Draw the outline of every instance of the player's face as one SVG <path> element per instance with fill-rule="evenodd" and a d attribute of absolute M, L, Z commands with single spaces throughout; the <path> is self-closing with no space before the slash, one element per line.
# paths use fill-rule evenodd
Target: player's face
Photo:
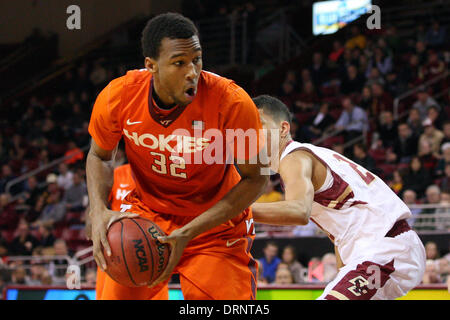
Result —
<path fill-rule="evenodd" d="M 260 118 L 262 126 L 264 130 L 265 139 L 267 148 L 268 157 L 272 160 L 272 154 L 278 154 L 275 150 L 279 150 L 279 146 L 280 136 L 280 128 L 271 116 L 265 113 L 264 113 L 263 109 L 259 109 Z"/>
<path fill-rule="evenodd" d="M 159 56 L 156 60 L 150 58 L 146 58 L 146 66 L 149 71 L 153 73 L 155 89 L 158 96 L 165 104 L 176 104 L 182 106 L 187 105 L 193 101 L 197 93 L 197 87 L 200 74 L 202 67 L 202 52 L 198 36 L 194 36 L 187 39 L 174 39 L 164 38 L 161 42 Z"/>

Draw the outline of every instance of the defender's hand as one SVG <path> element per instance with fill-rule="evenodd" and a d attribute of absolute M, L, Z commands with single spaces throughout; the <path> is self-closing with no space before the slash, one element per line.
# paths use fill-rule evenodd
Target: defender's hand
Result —
<path fill-rule="evenodd" d="M 168 263 L 162 274 L 152 283 L 149 286 L 149 288 L 153 287 L 169 279 L 174 269 L 180 260 L 184 250 L 187 245 L 191 239 L 182 229 L 176 229 L 168 236 L 161 236 L 157 238 L 158 241 L 165 244 L 169 244 L 171 248 L 171 252 Z"/>
<path fill-rule="evenodd" d="M 102 250 L 102 245 L 109 257 L 111 254 L 111 250 L 106 236 L 108 228 L 110 227 L 112 223 L 124 218 L 134 218 L 140 216 L 137 214 L 124 212 L 124 213 L 114 211 L 106 209 L 99 212 L 89 212 L 91 220 L 91 236 L 93 243 L 93 253 L 95 261 L 102 271 L 105 271 L 107 267 L 105 259 Z"/>

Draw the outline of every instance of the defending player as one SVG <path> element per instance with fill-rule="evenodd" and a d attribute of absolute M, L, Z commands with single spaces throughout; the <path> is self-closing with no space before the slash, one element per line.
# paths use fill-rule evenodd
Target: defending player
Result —
<path fill-rule="evenodd" d="M 267 149 L 271 150 L 270 143 L 276 151 L 271 153 L 271 169 L 279 173 L 285 187 L 285 201 L 266 203 L 256 203 L 252 205 L 255 222 L 284 225 L 306 225 L 310 219 L 326 232 L 334 245 L 342 264 L 335 279 L 329 283 L 319 299 L 346 300 L 393 299 L 404 295 L 421 282 L 425 266 L 425 250 L 417 234 L 411 229 L 406 221 L 411 215 L 410 210 L 380 178 L 340 154 L 328 149 L 292 141 L 290 134 L 290 126 L 291 116 L 286 106 L 276 98 L 264 95 L 253 99 L 259 110 L 264 129 L 273 130 L 267 137 Z"/>
<path fill-rule="evenodd" d="M 113 80 L 99 95 L 94 106 L 89 127 L 92 143 L 87 159 L 87 179 L 91 211 L 94 253 L 95 260 L 102 269 L 106 268 L 101 246 L 110 254 L 110 249 L 105 235 L 108 227 L 112 222 L 136 213 L 155 222 L 169 235 L 159 240 L 171 244 L 172 249 L 167 268 L 151 286 L 167 282 L 173 271 L 179 273 L 184 299 L 255 299 L 257 264 L 250 254 L 254 231 L 250 205 L 262 192 L 269 177 L 259 174 L 263 166 L 259 154 L 264 155 L 263 139 L 258 134 L 252 143 L 253 149 L 238 142 L 239 135 L 230 139 L 226 131 L 239 129 L 257 132 L 261 129 L 258 111 L 248 94 L 232 81 L 202 70 L 202 53 L 197 30 L 190 20 L 178 14 L 169 13 L 160 15 L 150 20 L 143 32 L 142 41 L 146 69 L 129 71 L 125 76 Z M 122 205 L 126 213 L 113 212 L 107 209 L 107 197 L 111 189 L 112 169 L 107 165 L 122 135 L 125 141 L 127 157 L 135 177 L 136 189 L 125 198 Z M 231 145 L 241 176 L 233 165 L 225 161 L 205 162 L 188 161 L 206 153 L 213 144 L 227 150 Z M 107 278 L 102 299 L 146 299 L 145 295 L 124 292 Z M 198 132 L 210 132 L 210 128 L 219 136 L 197 136 Z M 239 156 L 238 149 L 249 150 Z"/>

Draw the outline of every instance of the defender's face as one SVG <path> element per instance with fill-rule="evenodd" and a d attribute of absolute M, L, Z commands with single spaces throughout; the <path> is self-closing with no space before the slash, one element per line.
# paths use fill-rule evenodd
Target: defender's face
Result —
<path fill-rule="evenodd" d="M 146 66 L 148 67 L 147 59 L 149 59 L 153 64 L 150 70 L 154 74 L 155 78 L 159 85 L 157 93 L 161 100 L 166 103 L 174 103 L 180 106 L 185 106 L 193 101 L 197 93 L 197 88 L 198 82 L 202 68 L 202 51 L 198 36 L 192 36 L 191 38 L 185 39 L 174 39 L 164 38 L 161 42 L 158 59 L 146 58 Z"/>
<path fill-rule="evenodd" d="M 262 109 L 259 109 L 260 118 L 262 126 L 264 130 L 264 135 L 266 143 L 268 156 L 271 160 L 271 165 L 273 162 L 272 155 L 276 156 L 278 155 L 278 151 L 280 147 L 281 137 L 281 128 L 280 124 L 276 123 L 272 117 L 264 112 Z"/>

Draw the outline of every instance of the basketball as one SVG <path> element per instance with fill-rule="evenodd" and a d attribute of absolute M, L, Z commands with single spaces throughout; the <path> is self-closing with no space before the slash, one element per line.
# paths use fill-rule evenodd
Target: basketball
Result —
<path fill-rule="evenodd" d="M 137 218 L 127 218 L 117 221 L 111 225 L 107 233 L 107 237 L 111 250 L 111 256 L 108 257 L 104 249 L 103 252 L 107 265 L 106 273 L 114 280 L 120 284 L 129 287 L 138 287 L 147 285 L 157 279 L 164 270 L 167 265 L 170 252 L 170 246 L 157 241 L 157 236 L 164 236 L 165 234 L 156 224 L 149 220 L 139 217 Z"/>

